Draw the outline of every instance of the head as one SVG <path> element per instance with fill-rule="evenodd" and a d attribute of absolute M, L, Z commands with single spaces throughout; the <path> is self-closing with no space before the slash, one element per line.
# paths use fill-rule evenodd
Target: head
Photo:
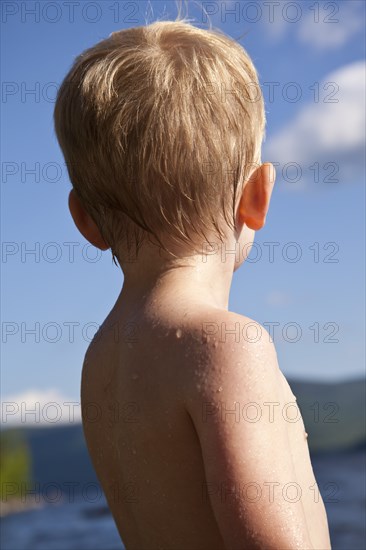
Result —
<path fill-rule="evenodd" d="M 254 232 L 262 227 L 265 221 L 274 179 L 271 165 L 261 165 L 261 149 L 265 125 L 264 105 L 256 71 L 247 53 L 238 43 L 217 31 L 199 29 L 183 21 L 159 21 L 143 27 L 136 27 L 117 32 L 79 55 L 64 80 L 58 94 L 54 113 L 56 134 L 65 158 L 73 188 L 68 202 L 75 222 L 82 234 L 93 244 L 102 249 L 110 248 L 122 266 L 126 255 L 136 255 L 146 240 L 170 253 L 181 249 L 202 252 L 206 243 L 217 237 L 224 244 L 231 235 L 241 245 L 253 241 Z M 244 258 L 235 263 L 235 270 Z"/>

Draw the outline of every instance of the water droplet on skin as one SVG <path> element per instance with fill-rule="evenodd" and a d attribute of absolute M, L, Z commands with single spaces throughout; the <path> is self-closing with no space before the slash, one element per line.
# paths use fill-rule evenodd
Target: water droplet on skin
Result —
<path fill-rule="evenodd" d="M 178 339 L 182 337 L 182 331 L 181 329 L 177 329 L 176 332 L 176 336 Z"/>
<path fill-rule="evenodd" d="M 217 348 L 218 347 L 218 343 L 216 340 L 214 343 L 214 347 Z"/>
<path fill-rule="evenodd" d="M 304 432 L 305 438 L 308 438 L 308 433 L 306 432 Z"/>
<path fill-rule="evenodd" d="M 138 374 L 133 374 L 131 377 L 132 380 L 137 380 L 139 378 Z"/>
<path fill-rule="evenodd" d="M 132 452 L 135 456 L 136 454 L 136 449 L 132 449 Z"/>
<path fill-rule="evenodd" d="M 223 388 L 220 386 L 217 391 L 218 392 L 222 392 Z"/>

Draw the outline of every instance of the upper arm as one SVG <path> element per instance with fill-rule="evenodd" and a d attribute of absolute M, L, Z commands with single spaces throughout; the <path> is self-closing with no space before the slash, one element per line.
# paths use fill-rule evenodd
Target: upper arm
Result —
<path fill-rule="evenodd" d="M 191 417 L 200 441 L 205 470 L 206 482 L 202 490 L 202 499 L 210 501 L 220 530 L 227 547 L 235 550 L 245 548 L 288 549 L 292 548 L 311 549 L 301 498 L 296 500 L 300 490 L 296 479 L 288 439 L 286 423 L 282 414 L 283 404 L 280 376 L 275 349 L 263 328 L 262 337 L 257 343 L 231 342 L 218 342 L 217 347 L 213 347 L 196 370 L 187 396 L 186 407 Z"/>

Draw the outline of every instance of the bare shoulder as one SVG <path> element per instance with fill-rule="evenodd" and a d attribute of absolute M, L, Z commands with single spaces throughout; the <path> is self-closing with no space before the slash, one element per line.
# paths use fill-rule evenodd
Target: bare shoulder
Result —
<path fill-rule="evenodd" d="M 268 398 L 276 396 L 280 373 L 275 346 L 267 330 L 258 322 L 243 315 L 231 312 L 212 309 L 194 320 L 194 333 L 196 337 L 193 342 L 190 355 L 192 360 L 185 371 L 187 378 L 187 402 L 193 404 L 196 397 L 202 396 L 211 397 L 218 393 L 223 397 L 235 397 L 239 393 L 242 400 L 244 389 L 247 396 Z"/>
<path fill-rule="evenodd" d="M 283 549 L 295 548 L 312 549 L 301 502 L 290 503 L 283 500 L 258 498 L 269 484 L 281 488 L 297 479 L 289 443 L 287 427 L 283 417 L 277 414 L 273 421 L 273 410 L 284 402 L 283 387 L 275 349 L 267 331 L 259 323 L 241 315 L 225 312 L 212 312 L 203 332 L 202 344 L 192 365 L 187 370 L 185 389 L 185 405 L 199 439 L 205 469 L 206 491 L 225 542 L 228 548 L 248 547 L 253 548 Z"/>

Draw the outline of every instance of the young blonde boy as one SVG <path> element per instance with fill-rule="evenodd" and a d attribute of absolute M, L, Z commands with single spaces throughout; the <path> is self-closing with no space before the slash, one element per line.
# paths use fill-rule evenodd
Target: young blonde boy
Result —
<path fill-rule="evenodd" d="M 271 164 L 261 164 L 261 148 L 265 124 L 264 108 L 256 71 L 247 53 L 239 44 L 218 31 L 198 29 L 183 20 L 159 22 L 114 33 L 78 57 L 60 88 L 55 109 L 55 127 L 73 186 L 68 202 L 74 221 L 85 238 L 101 249 L 111 249 L 124 274 L 122 293 L 87 351 L 83 367 L 81 393 L 84 428 L 88 449 L 122 539 L 128 550 L 330 549 L 326 512 L 313 474 L 303 422 L 288 383 L 278 367 L 274 345 L 264 327 L 244 316 L 227 310 L 233 273 L 247 257 L 255 232 L 265 224 L 275 174 Z"/>

